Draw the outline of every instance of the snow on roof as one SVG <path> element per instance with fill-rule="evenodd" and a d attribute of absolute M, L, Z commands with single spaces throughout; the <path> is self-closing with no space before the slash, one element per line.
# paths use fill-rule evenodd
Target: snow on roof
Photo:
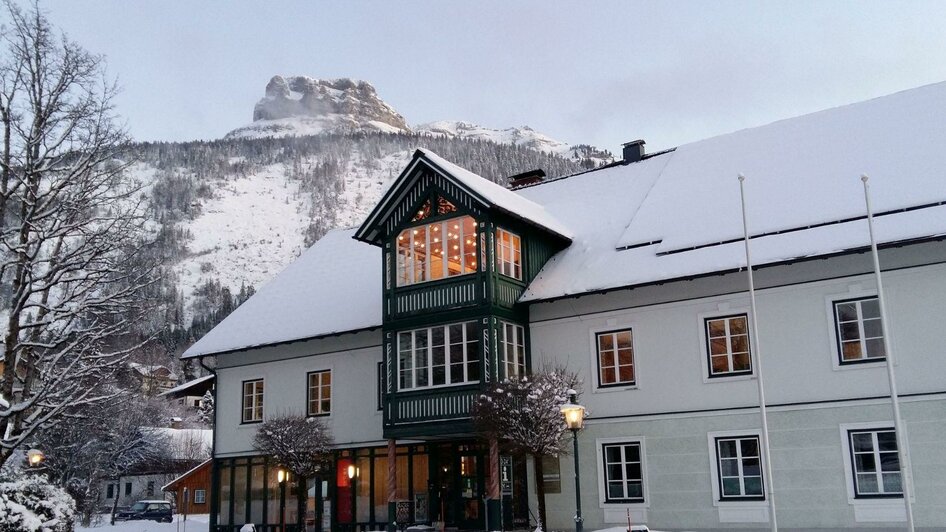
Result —
<path fill-rule="evenodd" d="M 305 252 L 185 352 L 181 358 L 188 358 L 381 326 L 381 250 L 374 246 L 353 240 L 353 229 L 331 231 Z"/>
<path fill-rule="evenodd" d="M 738 175 L 744 172 L 753 258 L 757 265 L 838 252 L 868 245 L 861 173 L 868 173 L 875 214 L 930 205 L 924 209 L 878 216 L 875 223 L 880 243 L 946 235 L 946 206 L 946 177 L 946 83 L 940 83 L 680 146 L 673 152 L 630 165 L 604 169 L 522 190 L 522 194 L 540 204 L 575 231 L 574 243 L 549 261 L 520 300 L 539 300 L 745 267 L 743 243 L 718 244 L 743 238 Z M 847 223 L 810 227 L 857 218 Z M 760 235 L 795 230 L 772 236 Z"/>
<path fill-rule="evenodd" d="M 419 152 L 432 163 L 455 178 L 464 186 L 487 201 L 495 207 L 516 217 L 537 225 L 566 239 L 572 239 L 572 233 L 566 226 L 562 224 L 541 205 L 534 202 L 521 195 L 461 167 L 445 159 L 428 149 L 420 148 Z"/>
<path fill-rule="evenodd" d="M 511 192 L 423 149 L 423 156 L 489 202 L 573 240 L 570 246 L 551 258 L 520 299 L 534 301 L 731 270 L 745 266 L 737 174 L 744 173 L 754 263 L 760 265 L 831 254 L 869 245 L 860 173 L 869 173 L 879 243 L 946 236 L 946 94 L 945 82 L 680 146 L 675 151 L 627 165 L 618 165 L 548 182 Z M 353 230 L 331 232 L 183 354 L 185 358 L 381 326 L 381 264 L 378 247 L 352 240 Z"/>
<path fill-rule="evenodd" d="M 196 387 L 206 382 L 215 378 L 215 375 L 211 374 L 191 380 L 159 394 L 158 395 L 159 397 L 169 395 L 173 395 L 181 392 L 193 387 Z"/>

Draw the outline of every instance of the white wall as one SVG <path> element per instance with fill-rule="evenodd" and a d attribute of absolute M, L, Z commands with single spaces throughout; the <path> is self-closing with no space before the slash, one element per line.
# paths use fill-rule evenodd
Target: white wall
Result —
<path fill-rule="evenodd" d="M 331 428 L 336 444 L 342 445 L 382 441 L 382 414 L 377 408 L 378 377 L 376 364 L 381 361 L 380 333 L 362 333 L 324 340 L 315 340 L 267 348 L 245 353 L 218 356 L 216 413 L 217 427 L 216 456 L 253 454 L 252 443 L 258 424 L 241 424 L 242 381 L 260 378 L 264 378 L 264 420 L 279 414 L 288 413 L 305 414 L 307 393 L 307 372 L 323 370 L 332 370 L 331 414 L 323 418 Z M 250 363 L 255 359 L 264 360 L 259 363 Z"/>

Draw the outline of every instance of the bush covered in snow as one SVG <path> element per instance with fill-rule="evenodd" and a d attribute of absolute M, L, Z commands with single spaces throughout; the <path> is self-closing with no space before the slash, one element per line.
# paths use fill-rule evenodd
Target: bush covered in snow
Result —
<path fill-rule="evenodd" d="M 0 532 L 72 532 L 74 527 L 75 503 L 64 490 L 50 484 L 45 477 L 33 475 L 18 480 L 7 482 L 0 482 Z"/>

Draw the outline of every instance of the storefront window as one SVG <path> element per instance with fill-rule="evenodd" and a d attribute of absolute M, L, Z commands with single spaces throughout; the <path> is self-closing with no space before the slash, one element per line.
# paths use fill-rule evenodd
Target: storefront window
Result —
<path fill-rule="evenodd" d="M 218 524 L 225 525 L 229 525 L 231 491 L 230 487 L 231 483 L 231 467 L 226 463 L 221 463 L 219 470 L 220 479 L 219 504 Z"/>
<path fill-rule="evenodd" d="M 234 477 L 233 496 L 232 498 L 234 507 L 233 512 L 234 520 L 233 524 L 242 524 L 246 523 L 247 477 L 247 459 L 235 460 L 233 473 Z"/>

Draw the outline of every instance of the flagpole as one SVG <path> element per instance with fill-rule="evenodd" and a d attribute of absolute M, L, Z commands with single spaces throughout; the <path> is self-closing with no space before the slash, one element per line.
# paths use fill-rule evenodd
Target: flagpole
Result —
<path fill-rule="evenodd" d="M 773 472 L 769 440 L 769 433 L 763 380 L 762 363 L 757 315 L 752 263 L 749 244 L 749 236 L 744 188 L 745 175 L 738 174 L 741 201 L 745 251 L 747 267 L 750 302 L 750 310 L 755 343 L 754 353 L 755 363 L 762 428 L 762 441 L 765 473 L 768 495 L 771 530 L 777 532 L 778 528 L 776 516 Z"/>
<path fill-rule="evenodd" d="M 896 383 L 893 353 L 891 349 L 889 334 L 889 323 L 885 306 L 885 299 L 878 253 L 873 225 L 873 217 L 868 184 L 869 178 L 866 174 L 861 174 L 861 180 L 863 184 L 871 249 L 883 335 L 887 374 L 894 417 L 894 425 L 899 457 L 907 524 L 907 529 L 911 532 L 915 530 L 911 498 L 913 494 L 913 489 L 908 447 L 906 440 L 906 427 L 903 423 L 900 412 L 899 399 Z"/>

